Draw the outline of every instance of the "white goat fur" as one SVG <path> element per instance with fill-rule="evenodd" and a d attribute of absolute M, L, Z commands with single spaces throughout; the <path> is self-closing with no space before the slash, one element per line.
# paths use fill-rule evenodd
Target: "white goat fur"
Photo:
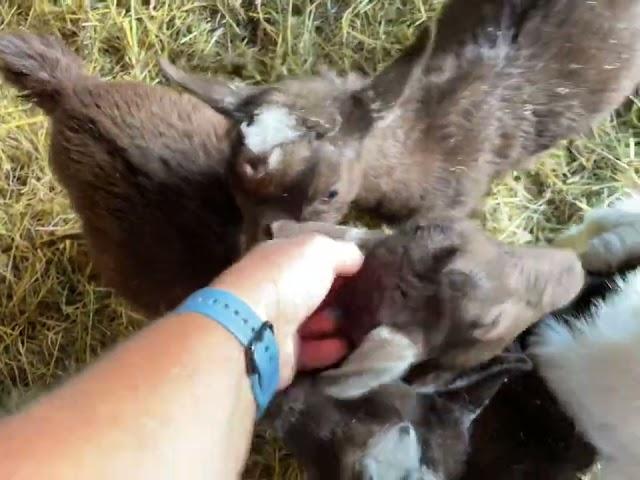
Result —
<path fill-rule="evenodd" d="M 532 352 L 542 375 L 565 409 L 574 419 L 578 427 L 598 450 L 601 464 L 600 478 L 607 480 L 630 480 L 639 478 L 640 472 L 640 268 L 628 275 L 626 279 L 616 278 L 620 291 L 613 291 L 587 315 L 574 320 L 572 328 L 557 320 L 552 320 L 541 325 L 533 343 Z"/>

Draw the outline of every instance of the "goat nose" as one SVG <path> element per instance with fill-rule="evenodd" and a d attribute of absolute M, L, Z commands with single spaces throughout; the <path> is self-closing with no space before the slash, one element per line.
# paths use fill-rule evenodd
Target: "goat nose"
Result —
<path fill-rule="evenodd" d="M 405 425 L 400 426 L 398 430 L 400 436 L 409 436 L 411 433 L 411 428 L 410 426 L 405 424 Z"/>

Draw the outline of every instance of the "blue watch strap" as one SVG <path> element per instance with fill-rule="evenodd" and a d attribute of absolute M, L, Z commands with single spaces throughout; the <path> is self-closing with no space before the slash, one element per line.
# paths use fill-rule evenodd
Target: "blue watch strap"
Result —
<path fill-rule="evenodd" d="M 257 405 L 258 417 L 261 416 L 275 394 L 279 385 L 279 352 L 272 325 L 264 321 L 243 301 L 234 295 L 223 290 L 208 287 L 199 290 L 190 295 L 174 312 L 179 313 L 185 313 L 189 312 L 198 313 L 215 321 L 221 325 L 239 340 L 245 349 L 245 357 L 247 364 L 247 371 Z"/>

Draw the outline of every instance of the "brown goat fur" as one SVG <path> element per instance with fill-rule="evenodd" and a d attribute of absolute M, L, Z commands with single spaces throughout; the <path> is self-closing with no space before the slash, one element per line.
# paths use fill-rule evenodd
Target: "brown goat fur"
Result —
<path fill-rule="evenodd" d="M 50 118 L 51 140 L 49 159 L 54 174 L 68 194 L 74 209 L 80 217 L 92 260 L 105 285 L 112 288 L 137 309 L 149 316 L 156 316 L 174 307 L 192 291 L 207 284 L 214 276 L 233 262 L 239 254 L 240 214 L 226 178 L 227 164 L 240 144 L 236 125 L 194 97 L 165 87 L 147 85 L 137 82 L 106 82 L 84 72 L 81 60 L 57 38 L 26 33 L 0 35 L 0 70 L 6 80 L 42 108 Z"/>
<path fill-rule="evenodd" d="M 421 375 L 433 386 L 445 384 L 461 371 L 477 366 L 499 354 L 521 333 L 549 312 L 569 304 L 583 288 L 585 276 L 577 254 L 569 249 L 506 245 L 490 237 L 473 221 L 448 217 L 431 217 L 429 221 L 412 222 L 393 234 L 318 223 L 275 222 L 272 227 L 274 238 L 283 238 L 310 231 L 321 232 L 337 239 L 351 239 L 367 250 L 364 265 L 355 276 L 346 280 L 335 301 L 335 306 L 342 315 L 344 332 L 358 348 L 341 367 L 322 374 L 328 390 L 336 397 L 353 398 L 374 387 L 400 378 L 414 364 L 428 360 L 434 373 Z"/>
<path fill-rule="evenodd" d="M 166 76 L 218 109 L 221 97 L 234 99 L 226 106 L 243 125 L 245 142 L 261 145 L 252 155 L 238 157 L 235 170 L 247 201 L 260 202 L 267 223 L 279 218 L 337 223 L 353 204 L 393 222 L 430 214 L 454 213 L 466 216 L 478 210 L 492 181 L 513 170 L 522 168 L 559 141 L 584 133 L 620 105 L 635 89 L 640 77 L 640 6 L 635 0 L 478 0 L 450 0 L 444 7 L 439 23 L 422 31 L 406 52 L 369 82 L 336 82 L 333 89 L 291 88 L 292 82 L 258 87 L 239 84 L 232 89 L 219 79 L 209 79 L 219 88 L 213 95 L 204 77 L 193 77 L 164 61 Z M 279 109 L 279 118 L 288 118 L 291 126 L 263 143 L 273 111 Z M 314 123 L 318 105 L 322 105 L 323 121 Z M 264 224 L 251 228 L 262 235 Z M 306 116 L 306 101 L 314 115 Z"/>

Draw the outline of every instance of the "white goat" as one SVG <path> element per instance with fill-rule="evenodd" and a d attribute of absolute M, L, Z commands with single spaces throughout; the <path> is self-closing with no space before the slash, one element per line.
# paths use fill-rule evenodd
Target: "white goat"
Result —
<path fill-rule="evenodd" d="M 640 474 L 640 270 L 636 261 L 632 270 L 612 276 L 602 301 L 598 301 L 588 313 L 567 322 L 559 318 L 541 324 L 532 343 L 532 351 L 541 374 L 569 414 L 573 417 L 578 427 L 598 450 L 601 464 L 601 479 L 628 480 L 637 479 Z M 637 259 L 640 252 L 640 195 L 636 192 L 608 208 L 595 209 L 587 214 L 582 224 L 568 232 L 557 243 L 580 250 L 586 268 L 597 273 L 609 273 Z"/>

